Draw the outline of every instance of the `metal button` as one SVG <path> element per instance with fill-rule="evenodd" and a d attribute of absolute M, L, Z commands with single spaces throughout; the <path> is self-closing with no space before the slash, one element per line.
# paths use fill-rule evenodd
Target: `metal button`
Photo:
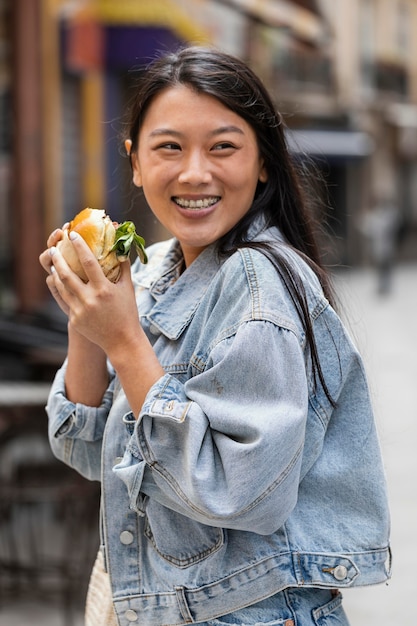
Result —
<path fill-rule="evenodd" d="M 128 621 L 133 622 L 134 622 L 138 620 L 138 616 L 136 612 L 133 610 L 130 609 L 125 612 L 125 617 Z"/>
<path fill-rule="evenodd" d="M 152 323 L 149 328 L 150 333 L 154 335 L 159 335 L 160 333 L 159 329 L 154 325 Z"/>
<path fill-rule="evenodd" d="M 125 424 L 130 425 L 135 423 L 135 418 L 132 412 L 130 410 L 129 412 L 124 415 L 123 414 L 122 420 Z"/>
<path fill-rule="evenodd" d="M 347 578 L 348 572 L 347 568 L 343 565 L 338 565 L 333 571 L 333 575 L 336 580 L 341 581 Z"/>
<path fill-rule="evenodd" d="M 120 539 L 121 543 L 125 545 L 129 545 L 134 541 L 134 537 L 132 533 L 129 531 L 122 531 L 120 535 Z"/>
<path fill-rule="evenodd" d="M 123 458 L 124 457 L 118 456 L 120 457 L 116 457 L 114 463 L 116 465 L 117 465 L 122 462 Z"/>
<path fill-rule="evenodd" d="M 71 414 L 68 419 L 64 422 L 58 430 L 56 435 L 63 435 L 67 433 L 70 429 L 72 427 L 74 419 L 74 414 Z"/>

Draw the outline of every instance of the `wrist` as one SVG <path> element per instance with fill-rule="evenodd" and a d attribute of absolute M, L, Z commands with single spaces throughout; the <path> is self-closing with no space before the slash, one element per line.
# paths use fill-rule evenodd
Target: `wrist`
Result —
<path fill-rule="evenodd" d="M 131 367 L 132 362 L 139 365 L 143 360 L 144 351 L 146 351 L 147 345 L 147 339 L 140 325 L 134 334 L 128 334 L 122 331 L 117 333 L 117 340 L 113 340 L 109 346 L 105 348 L 106 354 L 112 365 L 116 371 L 122 370 L 126 367 Z"/>
<path fill-rule="evenodd" d="M 118 377 L 125 392 L 133 412 L 136 417 L 139 415 L 144 401 L 149 390 L 165 373 L 155 353 L 142 328 L 138 332 L 135 337 L 128 340 L 121 338 L 119 343 L 109 352 L 107 352 L 108 357 Z"/>
<path fill-rule="evenodd" d="M 65 376 L 66 393 L 69 400 L 90 406 L 100 406 L 105 391 L 109 382 L 109 375 L 107 367 L 107 358 L 105 353 L 98 345 L 93 343 L 76 331 L 69 324 L 68 331 L 68 351 L 67 366 Z"/>
<path fill-rule="evenodd" d="M 87 350 L 93 355 L 102 355 L 105 360 L 106 356 L 102 348 L 79 332 L 68 322 L 68 334 L 69 350 L 70 348 L 74 349 Z"/>

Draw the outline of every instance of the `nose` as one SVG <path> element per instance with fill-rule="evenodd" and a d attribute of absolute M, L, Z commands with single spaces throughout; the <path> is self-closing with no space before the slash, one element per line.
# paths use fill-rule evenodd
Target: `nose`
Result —
<path fill-rule="evenodd" d="M 210 165 L 208 159 L 199 151 L 193 151 L 188 155 L 184 155 L 182 162 L 181 170 L 178 177 L 178 181 L 182 183 L 194 185 L 194 186 L 211 182 L 212 177 L 210 169 Z"/>

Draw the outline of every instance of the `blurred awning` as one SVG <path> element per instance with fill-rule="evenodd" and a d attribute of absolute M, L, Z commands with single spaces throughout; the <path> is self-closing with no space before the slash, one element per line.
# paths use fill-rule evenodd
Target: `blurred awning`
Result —
<path fill-rule="evenodd" d="M 65 32 L 64 51 L 67 67 L 72 71 L 85 71 L 99 69 L 103 67 L 118 69 L 129 69 L 133 66 L 149 60 L 157 49 L 169 49 L 183 42 L 210 42 L 210 36 L 201 25 L 190 19 L 174 0 L 76 0 L 62 7 L 61 16 L 66 26 Z"/>
<path fill-rule="evenodd" d="M 337 159 L 341 160 L 365 158 L 373 153 L 375 146 L 372 137 L 365 132 L 357 131 L 302 129 L 297 130 L 288 130 L 286 135 L 290 150 L 293 154 L 300 155 L 306 154 L 310 156 L 328 159 Z"/>
<path fill-rule="evenodd" d="M 107 26 L 122 26 L 159 27 L 170 29 L 181 39 L 185 41 L 209 41 L 209 36 L 203 26 L 190 19 L 184 10 L 173 0 L 76 0 L 63 9 L 63 16 L 73 22 L 85 22 L 93 20 L 100 24 Z"/>
<path fill-rule="evenodd" d="M 325 38 L 328 32 L 328 25 L 318 9 L 317 4 L 314 0 L 219 0 L 222 2 L 237 9 L 247 14 L 253 18 L 271 27 L 283 27 L 289 29 L 299 38 L 314 45 L 320 44 Z"/>

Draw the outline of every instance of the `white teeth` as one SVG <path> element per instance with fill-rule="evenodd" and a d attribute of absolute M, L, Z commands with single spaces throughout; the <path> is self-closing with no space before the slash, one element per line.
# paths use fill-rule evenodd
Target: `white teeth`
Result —
<path fill-rule="evenodd" d="M 219 197 L 214 197 L 196 200 L 191 200 L 183 199 L 175 196 L 174 201 L 180 206 L 184 208 L 195 209 L 206 208 L 218 202 Z"/>

